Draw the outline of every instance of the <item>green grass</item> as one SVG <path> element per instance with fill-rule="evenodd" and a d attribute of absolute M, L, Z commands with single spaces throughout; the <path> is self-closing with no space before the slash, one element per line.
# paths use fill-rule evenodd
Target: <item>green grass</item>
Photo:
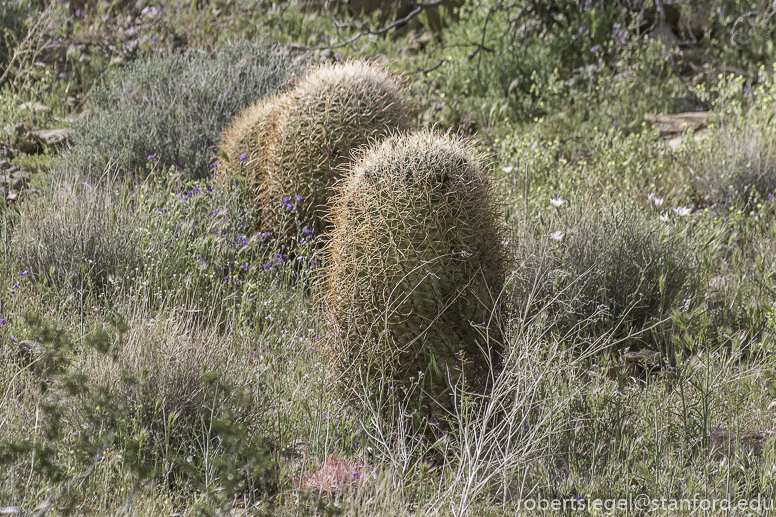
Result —
<path fill-rule="evenodd" d="M 412 34 L 390 38 L 366 37 L 335 52 L 344 57 L 383 55 L 393 70 L 411 72 L 450 58 L 438 71 L 408 75 L 419 103 L 418 121 L 453 130 L 476 124 L 510 231 L 511 270 L 498 318 L 509 343 L 487 393 L 462 395 L 443 439 L 430 444 L 410 415 L 412 401 L 369 379 L 348 392 L 336 375 L 322 292 L 327 265 L 326 235 L 307 236 L 291 209 L 287 214 L 298 237 L 290 241 L 255 232 L 250 186 L 189 179 L 171 164 L 135 156 L 145 167 L 139 176 L 109 167 L 99 177 L 66 163 L 53 149 L 36 156 L 9 156 L 12 162 L 40 172 L 31 181 L 42 193 L 19 204 L 0 202 L 0 507 L 18 506 L 28 515 L 46 507 L 46 515 L 461 515 L 536 514 L 528 501 L 661 500 L 772 500 L 776 495 L 773 403 L 776 399 L 776 253 L 774 86 L 763 13 L 748 17 L 748 39 L 728 46 L 731 16 L 749 4 L 715 0 L 713 15 L 722 34 L 702 43 L 712 58 L 703 85 L 691 86 L 702 105 L 715 112 L 704 140 L 687 139 L 675 150 L 643 121 L 643 113 L 682 110 L 685 92 L 658 44 L 634 40 L 625 45 L 601 28 L 582 42 L 571 23 L 615 23 L 618 12 L 582 10 L 549 28 L 555 45 L 543 49 L 539 37 L 524 42 L 525 70 L 507 52 L 514 44 L 490 35 L 480 65 L 466 57 L 489 6 L 479 2 L 465 4 L 460 21 L 423 49 Z M 358 28 L 337 28 L 330 16 L 295 4 L 275 3 L 262 10 L 231 1 L 202 5 L 159 5 L 164 12 L 138 25 L 138 58 L 176 53 L 173 34 L 186 35 L 188 49 L 209 53 L 221 43 L 244 39 L 313 45 L 322 35 L 342 41 Z M 113 88 L 122 43 L 89 61 L 69 53 L 40 65 L 28 62 L 17 78 L 2 87 L 0 126 L 64 127 L 66 114 L 88 107 L 93 84 Z M 97 41 L 122 27 L 132 7 L 89 1 L 86 19 L 61 11 L 65 43 Z M 181 135 L 196 129 L 184 113 L 173 120 L 144 119 L 133 128 L 149 133 L 178 122 Z M 698 505 L 694 512 L 668 509 L 661 514 L 721 515 Z M 35 115 L 19 106 L 36 100 L 51 108 Z M 494 27 L 509 27 L 509 11 L 494 17 Z M 742 73 L 717 75 L 738 59 Z M 589 50 L 594 42 L 605 47 L 600 63 Z M 87 95 L 75 107 L 66 100 L 75 91 Z M 592 514 L 634 515 L 635 511 L 615 509 Z"/>

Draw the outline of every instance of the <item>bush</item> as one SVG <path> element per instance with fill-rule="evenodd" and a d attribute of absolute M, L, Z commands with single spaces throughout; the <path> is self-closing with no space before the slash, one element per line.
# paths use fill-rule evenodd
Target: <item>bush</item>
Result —
<path fill-rule="evenodd" d="M 764 67 L 760 72 L 757 86 L 747 83 L 742 76 L 724 78 L 713 89 L 717 96 L 716 109 L 717 117 L 713 133 L 695 151 L 692 162 L 692 167 L 700 180 L 697 186 L 707 201 L 729 208 L 740 207 L 749 210 L 766 197 L 770 199 L 776 192 L 776 132 L 773 121 L 776 110 L 774 103 L 773 74 L 765 72 Z"/>
<path fill-rule="evenodd" d="M 111 335 L 104 330 L 94 331 L 92 341 L 104 340 L 103 346 L 110 346 L 110 354 L 91 353 L 77 368 L 96 388 L 107 391 L 127 413 L 124 422 L 127 437 L 144 437 L 133 451 L 131 442 L 123 445 L 136 454 L 135 460 L 148 465 L 165 465 L 165 470 L 158 469 L 156 475 L 164 474 L 166 484 L 198 478 L 199 468 L 208 477 L 207 463 L 222 454 L 236 454 L 236 464 L 228 469 L 244 470 L 238 461 L 261 461 L 272 464 L 272 454 L 261 441 L 268 431 L 265 416 L 269 403 L 254 379 L 255 361 L 251 361 L 250 340 L 232 335 L 221 336 L 216 329 L 194 330 L 184 315 L 174 315 L 149 322 L 142 313 L 131 315 L 121 335 Z M 230 450 L 228 442 L 241 429 L 254 438 L 243 443 L 235 450 Z M 215 443 L 210 451 L 205 443 L 208 438 Z M 233 426 L 231 430 L 218 427 L 226 422 Z"/>
<path fill-rule="evenodd" d="M 14 42 L 20 40 L 27 25 L 28 17 L 35 12 L 34 2 L 19 0 L 0 0 L 0 65 L 6 66 L 11 56 L 12 49 L 6 47 L 9 41 Z"/>
<path fill-rule="evenodd" d="M 424 131 L 410 135 L 390 137 L 381 145 L 364 152 L 342 186 L 333 209 L 334 229 L 331 242 L 327 279 L 328 320 L 331 326 L 330 344 L 345 384 L 358 389 L 364 375 L 375 381 L 381 376 L 385 387 L 394 386 L 397 394 L 409 393 L 419 385 L 425 397 L 417 415 L 437 421 L 440 406 L 451 412 L 456 402 L 449 386 L 484 389 L 499 363 L 504 344 L 499 325 L 500 298 L 506 267 L 506 255 L 499 213 L 488 176 L 471 146 L 456 138 Z"/>
<path fill-rule="evenodd" d="M 515 310 L 522 315 L 526 307 L 541 306 L 546 313 L 548 323 L 563 333 L 577 332 L 581 335 L 598 336 L 605 334 L 620 338 L 639 331 L 667 317 L 684 302 L 684 296 L 692 291 L 699 279 L 699 262 L 692 248 L 689 231 L 681 229 L 678 223 L 665 222 L 627 201 L 614 203 L 609 206 L 592 207 L 585 204 L 569 207 L 561 205 L 555 213 L 537 222 L 524 220 L 519 226 L 516 242 L 516 270 L 512 280 L 512 292 Z"/>
<path fill-rule="evenodd" d="M 143 175 L 149 158 L 165 168 L 175 166 L 188 178 L 202 178 L 208 175 L 219 135 L 229 121 L 246 106 L 283 87 L 290 68 L 289 62 L 273 54 L 264 46 L 242 42 L 221 47 L 212 57 L 195 53 L 151 58 L 133 63 L 111 75 L 105 86 L 94 89 L 88 97 L 98 112 L 75 124 L 73 138 L 75 147 L 68 155 L 64 167 L 70 171 L 78 171 L 94 180 L 98 179 L 107 163 L 115 162 L 118 169 L 127 173 Z"/>
<path fill-rule="evenodd" d="M 128 190 L 124 187 L 93 184 L 79 176 L 68 181 L 62 181 L 53 187 L 49 195 L 37 199 L 33 198 L 22 204 L 20 222 L 14 233 L 15 247 L 24 266 L 37 277 L 52 285 L 77 292 L 83 289 L 100 293 L 108 283 L 114 282 L 142 264 L 142 235 L 139 231 L 144 225 L 127 205 Z"/>

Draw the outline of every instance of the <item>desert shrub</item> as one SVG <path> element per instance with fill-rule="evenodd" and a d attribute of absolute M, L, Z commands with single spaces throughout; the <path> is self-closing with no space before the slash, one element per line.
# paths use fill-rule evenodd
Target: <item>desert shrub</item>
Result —
<path fill-rule="evenodd" d="M 219 134 L 234 115 L 253 102 L 282 88 L 290 68 L 290 62 L 274 55 L 266 46 L 242 42 L 221 46 L 213 56 L 204 56 L 194 52 L 184 55 L 153 57 L 135 62 L 111 74 L 104 86 L 93 89 L 88 97 L 97 112 L 74 125 L 73 141 L 75 145 L 68 155 L 64 165 L 66 170 L 78 171 L 94 180 L 98 179 L 106 163 L 115 162 L 120 171 L 143 175 L 150 156 L 165 168 L 175 166 L 189 178 L 202 178 L 208 175 Z"/>
<path fill-rule="evenodd" d="M 28 21 L 28 17 L 35 12 L 35 2 L 29 2 L 22 0 L 0 0 L 0 62 L 3 66 L 7 65 L 10 58 L 12 50 L 7 47 L 7 43 L 19 41 L 22 37 Z"/>
<path fill-rule="evenodd" d="M 556 212 L 537 221 L 524 221 L 519 226 L 515 249 L 516 259 L 512 288 L 515 309 L 519 315 L 529 307 L 546 304 L 547 323 L 563 333 L 597 336 L 607 334 L 618 339 L 656 324 L 687 303 L 686 297 L 697 286 L 700 274 L 698 257 L 693 249 L 691 233 L 678 222 L 668 222 L 647 213 L 632 202 L 614 202 L 607 206 L 591 206 L 583 202 L 569 207 L 558 198 Z"/>
<path fill-rule="evenodd" d="M 129 189 L 121 185 L 93 184 L 81 176 L 57 182 L 46 196 L 30 199 L 21 205 L 19 221 L 14 233 L 14 248 L 21 266 L 40 280 L 70 293 L 83 291 L 100 292 L 108 285 L 142 264 L 141 244 L 143 237 L 140 231 L 144 223 L 132 212 L 128 202 Z"/>
<path fill-rule="evenodd" d="M 110 339 L 110 354 L 92 354 L 79 364 L 78 371 L 101 389 L 111 393 L 128 411 L 127 419 L 123 424 L 132 437 L 143 436 L 145 440 L 134 451 L 129 443 L 124 445 L 138 456 L 136 460 L 148 465 L 165 465 L 165 469 L 157 469 L 156 475 L 165 477 L 165 483 L 183 483 L 200 469 L 206 476 L 207 462 L 222 454 L 235 454 L 235 470 L 241 470 L 240 461 L 262 461 L 272 464 L 272 453 L 262 439 L 267 430 L 265 414 L 269 405 L 259 385 L 254 381 L 249 341 L 244 338 L 220 335 L 216 328 L 201 330 L 193 329 L 185 314 L 181 312 L 159 320 L 148 321 L 142 314 L 134 314 L 126 323 L 125 332 Z M 252 443 L 239 443 L 239 449 L 229 450 L 229 431 L 222 426 L 227 423 L 256 438 Z M 208 450 L 207 440 L 213 440 L 212 450 Z M 103 331 L 103 340 L 110 336 Z"/>
<path fill-rule="evenodd" d="M 760 200 L 772 197 L 776 190 L 776 136 L 773 121 L 776 110 L 774 104 L 773 75 L 762 68 L 759 74 L 757 84 L 753 85 L 742 76 L 723 77 L 710 93 L 714 95 L 716 116 L 712 134 L 695 149 L 691 161 L 696 177 L 700 200 L 731 208 L 741 207 L 750 211 Z"/>
<path fill-rule="evenodd" d="M 290 228 L 284 228 L 282 222 L 290 209 L 314 232 L 319 233 L 326 229 L 324 213 L 333 194 L 332 188 L 339 173 L 338 167 L 349 160 L 353 150 L 379 140 L 392 132 L 409 128 L 411 123 L 410 108 L 406 86 L 400 77 L 393 75 L 376 61 L 351 61 L 342 64 L 324 65 L 313 70 L 280 100 L 278 125 L 271 158 L 262 164 L 268 171 L 257 169 L 249 173 L 257 188 L 257 203 L 261 211 L 260 224 L 270 231 L 287 234 Z"/>
<path fill-rule="evenodd" d="M 294 240 L 280 239 L 275 234 L 255 232 L 256 208 L 251 202 L 252 193 L 245 183 L 220 184 L 184 181 L 179 173 L 167 174 L 157 170 L 136 188 L 78 179 L 57 181 L 48 194 L 24 203 L 15 225 L 8 233 L 14 237 L 7 252 L 19 274 L 28 274 L 79 307 L 88 299 L 104 308 L 130 300 L 155 313 L 182 307 L 193 312 L 203 322 L 222 321 L 227 314 L 264 324 L 269 307 L 260 304 L 281 285 L 303 289 L 318 269 L 315 235 L 294 218 L 288 224 L 294 228 Z"/>
<path fill-rule="evenodd" d="M 134 495 L 121 492 L 134 484 L 159 484 L 182 495 L 205 494 L 198 504 L 203 514 L 213 514 L 216 508 L 231 504 L 236 495 L 262 500 L 269 490 L 275 490 L 277 469 L 273 448 L 264 437 L 267 406 L 260 387 L 251 381 L 252 360 L 246 340 L 224 338 L 214 331 L 193 331 L 183 315 L 150 321 L 138 312 L 125 321 L 117 315 L 89 331 L 88 336 L 77 341 L 60 325 L 51 325 L 39 318 L 28 317 L 25 323 L 41 351 L 20 403 L 34 405 L 38 411 L 35 443 L 22 433 L 20 440 L 3 438 L 0 466 L 34 470 L 37 488 L 49 493 L 44 504 L 54 504 L 67 516 L 76 507 L 87 513 L 98 497 L 114 490 L 110 483 L 116 483 L 115 495 L 130 504 Z M 28 487 L 19 487 L 20 502 L 27 496 Z M 14 418 L 13 427 L 24 427 L 24 420 Z M 134 481 L 124 484 L 127 475 Z M 70 484 L 74 478 L 82 483 Z"/>
<path fill-rule="evenodd" d="M 504 344 L 499 327 L 499 311 L 506 264 L 500 216 L 484 166 L 470 145 L 450 136 L 439 136 L 428 130 L 391 138 L 363 153 L 342 185 L 332 212 L 335 226 L 327 259 L 327 315 L 330 326 L 329 344 L 346 386 L 357 387 L 367 378 L 384 386 L 377 394 L 393 385 L 399 397 L 419 387 L 426 398 L 415 408 L 417 418 L 429 417 L 438 423 L 440 406 L 450 411 L 456 405 L 450 387 L 463 383 L 474 389 L 484 389 L 498 364 Z"/>

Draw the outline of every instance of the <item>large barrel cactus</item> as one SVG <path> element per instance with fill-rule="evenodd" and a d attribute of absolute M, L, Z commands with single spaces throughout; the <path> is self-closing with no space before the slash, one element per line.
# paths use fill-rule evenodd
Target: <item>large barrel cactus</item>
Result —
<path fill-rule="evenodd" d="M 408 128 L 411 120 L 406 85 L 399 77 L 392 75 L 376 61 L 351 61 L 340 64 L 327 64 L 312 70 L 290 91 L 282 97 L 277 138 L 266 175 L 256 175 L 264 180 L 256 191 L 262 226 L 284 234 L 290 229 L 289 221 L 296 219 L 318 233 L 323 229 L 322 216 L 331 197 L 338 167 L 349 159 L 352 151 L 394 131 Z M 295 211 L 293 218 L 288 217 L 290 209 Z"/>
<path fill-rule="evenodd" d="M 470 144 L 456 137 L 438 135 L 426 129 L 418 133 L 390 137 L 380 145 L 363 152 L 338 190 L 333 209 L 334 228 L 330 244 L 327 271 L 327 311 L 330 327 L 329 344 L 344 383 L 357 389 L 364 379 L 383 379 L 383 386 L 401 393 L 421 388 L 423 399 L 418 412 L 438 422 L 440 415 L 453 409 L 453 385 L 478 390 L 486 388 L 494 368 L 498 368 L 503 342 L 498 323 L 499 301 L 505 278 L 506 260 L 504 230 L 490 181 Z"/>

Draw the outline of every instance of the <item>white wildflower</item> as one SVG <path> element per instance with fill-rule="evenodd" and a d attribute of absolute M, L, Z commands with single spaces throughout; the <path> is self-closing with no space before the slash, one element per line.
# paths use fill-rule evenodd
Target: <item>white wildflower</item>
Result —
<path fill-rule="evenodd" d="M 664 198 L 655 198 L 654 201 L 655 206 L 658 207 L 662 206 L 664 201 Z"/>
<path fill-rule="evenodd" d="M 659 219 L 664 222 L 668 222 L 669 218 L 669 217 L 667 212 L 663 212 L 660 217 Z"/>
<path fill-rule="evenodd" d="M 503 167 L 502 170 L 504 173 L 508 174 L 512 172 L 514 168 L 513 166 L 505 166 L 507 167 Z"/>
<path fill-rule="evenodd" d="M 562 206 L 566 201 L 558 197 L 559 198 L 552 198 L 550 201 L 551 205 L 556 208 Z"/>
<path fill-rule="evenodd" d="M 677 207 L 679 208 L 674 208 L 673 210 L 677 215 L 681 216 L 685 216 L 689 215 L 692 211 L 690 207 Z"/>
<path fill-rule="evenodd" d="M 560 231 L 555 231 L 557 232 L 553 232 L 550 236 L 551 239 L 558 241 L 562 240 L 565 234 L 564 233 Z"/>

